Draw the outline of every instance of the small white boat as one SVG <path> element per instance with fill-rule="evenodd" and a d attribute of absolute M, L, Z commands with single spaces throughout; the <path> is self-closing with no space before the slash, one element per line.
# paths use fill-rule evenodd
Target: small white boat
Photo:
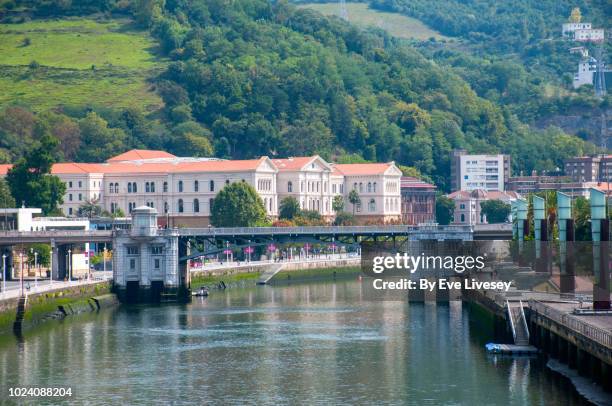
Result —
<path fill-rule="evenodd" d="M 192 291 L 192 296 L 201 297 L 206 297 L 209 295 L 209 291 L 208 288 L 204 287 L 202 287 L 197 290 L 193 292 Z"/>

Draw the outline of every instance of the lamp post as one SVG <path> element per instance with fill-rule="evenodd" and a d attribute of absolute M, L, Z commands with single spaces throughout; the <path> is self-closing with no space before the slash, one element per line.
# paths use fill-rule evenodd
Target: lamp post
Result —
<path fill-rule="evenodd" d="M 6 288 L 5 282 L 6 280 L 6 258 L 7 258 L 6 254 L 4 254 L 2 255 L 3 265 L 2 284 L 2 290 L 3 294 L 5 294 Z"/>
<path fill-rule="evenodd" d="M 107 251 L 106 247 L 106 243 L 104 243 L 103 254 L 103 270 L 105 276 L 106 274 L 106 251 Z"/>
<path fill-rule="evenodd" d="M 35 288 L 37 288 L 38 265 L 37 258 L 38 254 L 35 250 L 34 254 L 35 262 L 34 260 L 35 274 Z"/>
<path fill-rule="evenodd" d="M 68 282 L 70 283 L 72 280 L 72 258 L 71 253 L 72 253 L 71 249 L 68 249 Z"/>
<path fill-rule="evenodd" d="M 23 296 L 24 292 L 24 287 L 23 282 L 24 284 L 23 277 L 23 271 L 24 273 L 23 264 L 23 252 L 20 252 L 20 292 L 20 296 Z"/>

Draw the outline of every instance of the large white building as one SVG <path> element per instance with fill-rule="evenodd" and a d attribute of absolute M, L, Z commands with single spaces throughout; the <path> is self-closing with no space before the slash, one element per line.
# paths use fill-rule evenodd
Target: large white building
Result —
<path fill-rule="evenodd" d="M 594 81 L 593 81 L 595 73 L 597 69 L 597 60 L 591 57 L 581 60 L 578 67 L 578 72 L 574 76 L 573 83 L 573 87 L 576 89 L 584 85 L 593 85 Z"/>
<path fill-rule="evenodd" d="M 284 197 L 291 196 L 296 198 L 303 209 L 316 210 L 328 219 L 333 217 L 332 201 L 335 195 L 343 196 L 346 211 L 354 211 L 347 198 L 352 189 L 357 190 L 361 200 L 354 209 L 358 221 L 395 221 L 401 219 L 400 190 L 401 171 L 392 163 L 350 164 L 330 164 L 318 156 L 277 159 L 272 160 L 267 157 L 249 160 L 224 160 L 213 158 L 189 158 L 177 157 L 164 151 L 132 150 L 108 160 L 104 163 L 58 163 L 53 166 L 52 173 L 66 183 L 66 193 L 61 208 L 67 216 L 76 216 L 80 206 L 89 201 L 94 201 L 111 213 L 120 209 L 129 214 L 135 207 L 146 206 L 156 208 L 160 214 L 160 220 L 173 226 L 205 226 L 209 224 L 212 202 L 216 195 L 226 184 L 243 181 L 254 187 L 262 199 L 268 215 L 273 218 L 277 216 L 280 202 Z M 6 174 L 11 165 L 0 165 L 0 174 Z"/>
<path fill-rule="evenodd" d="M 510 176 L 510 156 L 501 154 L 493 155 L 469 155 L 463 150 L 454 150 L 451 159 L 451 187 L 453 191 L 459 190 L 468 191 L 479 189 L 487 191 L 504 191 L 506 181 Z"/>

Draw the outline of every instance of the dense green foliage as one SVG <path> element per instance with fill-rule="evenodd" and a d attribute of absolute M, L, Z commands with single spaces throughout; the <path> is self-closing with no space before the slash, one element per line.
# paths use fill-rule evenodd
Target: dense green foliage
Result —
<path fill-rule="evenodd" d="M 495 86 L 485 83 L 480 87 L 457 68 L 438 65 L 425 58 L 421 52 L 379 30 L 362 30 L 339 19 L 326 17 L 307 9 L 299 10 L 283 1 L 245 0 L 230 2 L 219 1 L 153 0 L 68 2 L 61 0 L 50 0 L 43 2 L 14 1 L 18 6 L 31 6 L 35 15 L 75 15 L 96 11 L 131 14 L 142 27 L 147 27 L 159 42 L 161 52 L 172 60 L 167 69 L 155 79 L 157 89 L 166 106 L 149 117 L 138 109 L 94 111 L 74 109 L 49 114 L 49 119 L 62 120 L 73 137 L 63 157 L 79 160 L 102 160 L 127 147 L 163 148 L 180 155 L 215 155 L 220 157 L 249 158 L 256 156 L 293 156 L 317 153 L 330 160 L 395 161 L 431 178 L 444 190 L 448 189 L 449 155 L 452 148 L 465 148 L 472 152 L 503 152 L 512 154 L 515 167 L 527 171 L 534 169 L 555 169 L 566 157 L 593 151 L 593 146 L 553 128 L 542 132 L 532 130 L 515 115 L 518 109 L 504 109 L 502 100 L 483 91 Z M 0 118 L 0 132 L 6 133 L 8 142 L 0 137 L 0 160 L 3 153 L 13 159 L 22 155 L 11 129 L 5 129 Z M 499 92 L 505 96 L 504 89 L 514 89 L 519 79 L 509 81 Z M 529 94 L 521 96 L 519 105 L 532 99 Z"/>
<path fill-rule="evenodd" d="M 16 203 L 11 193 L 10 189 L 8 185 L 4 179 L 0 179 L 0 208 L 12 208 L 16 207 Z"/>
<path fill-rule="evenodd" d="M 500 200 L 492 199 L 480 203 L 481 209 L 481 213 L 485 215 L 488 223 L 492 224 L 499 223 L 503 223 L 507 221 L 510 214 L 511 209 L 510 205 Z"/>
<path fill-rule="evenodd" d="M 453 200 L 443 195 L 439 195 L 436 199 L 436 222 L 442 225 L 448 225 L 453 219 L 455 204 Z"/>
<path fill-rule="evenodd" d="M 301 210 L 299 203 L 296 198 L 292 197 L 286 197 L 281 200 L 279 207 L 279 218 L 282 219 L 291 220 L 295 217 L 299 215 Z"/>
<path fill-rule="evenodd" d="M 234 182 L 224 187 L 217 195 L 214 200 L 211 215 L 211 223 L 217 227 L 244 227 L 263 226 L 266 219 L 266 214 L 263 202 L 254 188 L 245 182 Z"/>
<path fill-rule="evenodd" d="M 24 203 L 28 207 L 38 207 L 42 209 L 44 215 L 54 214 L 59 210 L 58 205 L 62 203 L 66 187 L 64 183 L 56 176 L 50 174 L 57 148 L 59 143 L 57 139 L 47 133 L 45 128 L 36 128 L 36 133 L 41 133 L 40 142 L 36 144 L 8 172 L 6 179 L 12 194 L 16 201 Z"/>

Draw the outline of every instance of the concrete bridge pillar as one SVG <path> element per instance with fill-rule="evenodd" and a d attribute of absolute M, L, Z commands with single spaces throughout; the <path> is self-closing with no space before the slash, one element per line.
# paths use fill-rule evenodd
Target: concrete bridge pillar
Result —
<path fill-rule="evenodd" d="M 567 363 L 569 367 L 573 369 L 577 369 L 578 355 L 578 350 L 576 346 L 572 343 L 568 342 L 567 355 Z"/>
<path fill-rule="evenodd" d="M 0 249 L 0 273 L 4 271 L 5 273 L 1 276 L 5 280 L 12 280 L 12 269 L 13 263 L 12 248 L 11 246 L 2 246 Z M 2 259 L 2 255 L 5 255 L 4 262 Z M 1 267 L 5 266 L 5 270 Z"/>
<path fill-rule="evenodd" d="M 67 258 L 69 246 L 67 245 L 56 245 L 55 242 L 52 242 L 52 276 L 53 280 L 65 280 L 68 276 L 68 258 Z"/>

